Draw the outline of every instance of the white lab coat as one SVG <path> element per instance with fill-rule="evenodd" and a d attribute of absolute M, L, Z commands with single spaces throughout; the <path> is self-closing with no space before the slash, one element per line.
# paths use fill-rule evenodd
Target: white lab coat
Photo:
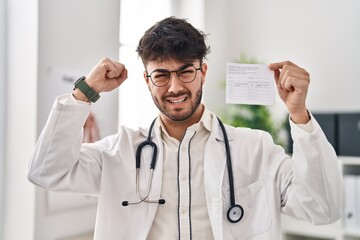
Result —
<path fill-rule="evenodd" d="M 230 223 L 225 216 L 229 206 L 229 185 L 223 136 L 216 117 L 212 115 L 212 131 L 206 146 L 204 161 L 204 172 L 207 208 L 215 240 L 281 239 L 280 212 L 317 224 L 327 224 L 339 219 L 341 211 L 341 176 L 336 155 L 332 147 L 327 141 L 316 120 L 312 117 L 314 131 L 310 134 L 291 122 L 291 129 L 294 145 L 292 158 L 286 155 L 282 148 L 274 144 L 269 134 L 262 131 L 226 126 L 231 150 L 236 200 L 244 209 L 244 217 L 239 223 Z M 124 200 L 137 201 L 135 179 L 135 154 L 137 146 L 147 138 L 148 129 L 131 130 L 125 127 L 119 128 L 119 133 L 105 138 L 94 144 L 82 144 L 82 128 L 90 110 L 90 106 L 82 104 L 72 105 L 61 104 L 60 100 L 69 96 L 60 96 L 55 102 L 49 118 L 36 146 L 28 166 L 28 177 L 31 182 L 52 191 L 78 192 L 99 197 L 95 235 L 96 240 L 144 240 L 149 232 L 157 209 L 161 205 L 144 203 L 125 207 L 121 205 Z M 159 199 L 162 185 L 163 151 L 158 123 L 156 123 L 152 134 L 153 140 L 158 145 L 158 156 L 149 199 Z M 143 153 L 141 173 L 141 191 L 145 192 L 149 171 L 149 163 L 151 159 L 151 150 Z"/>

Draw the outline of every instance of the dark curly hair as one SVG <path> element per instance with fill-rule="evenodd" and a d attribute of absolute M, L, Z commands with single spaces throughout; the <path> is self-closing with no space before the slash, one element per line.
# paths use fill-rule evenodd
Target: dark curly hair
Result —
<path fill-rule="evenodd" d="M 173 59 L 183 62 L 187 62 L 196 60 L 200 60 L 200 64 L 206 59 L 206 55 L 210 52 L 210 47 L 206 46 L 205 40 L 206 36 L 203 32 L 195 28 L 185 19 L 181 19 L 174 17 L 168 17 L 158 22 L 146 31 L 142 38 L 140 40 L 136 51 L 142 60 L 143 64 L 146 66 L 149 61 L 161 61 Z"/>

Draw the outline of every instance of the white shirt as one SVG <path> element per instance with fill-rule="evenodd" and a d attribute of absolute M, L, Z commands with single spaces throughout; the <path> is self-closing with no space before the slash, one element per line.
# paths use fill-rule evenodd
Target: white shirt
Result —
<path fill-rule="evenodd" d="M 211 114 L 205 109 L 200 121 L 187 129 L 181 142 L 170 136 L 161 122 L 161 135 L 164 147 L 164 161 L 161 197 L 166 200 L 165 204 L 158 207 L 151 230 L 147 240 L 191 239 L 204 239 L 209 240 L 213 239 L 213 235 L 207 209 L 207 205 L 205 195 L 204 172 L 204 157 L 205 147 L 211 132 Z"/>

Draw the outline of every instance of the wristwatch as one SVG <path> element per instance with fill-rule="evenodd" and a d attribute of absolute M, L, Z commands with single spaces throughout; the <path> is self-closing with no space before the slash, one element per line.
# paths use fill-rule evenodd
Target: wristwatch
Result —
<path fill-rule="evenodd" d="M 74 90 L 77 88 L 92 102 L 96 102 L 100 97 L 100 95 L 91 88 L 84 80 L 85 80 L 85 76 L 82 76 L 75 82 L 73 91 Z"/>

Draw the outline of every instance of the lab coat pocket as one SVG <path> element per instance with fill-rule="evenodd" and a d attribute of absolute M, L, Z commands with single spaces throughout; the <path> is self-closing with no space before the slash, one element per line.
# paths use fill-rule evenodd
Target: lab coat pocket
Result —
<path fill-rule="evenodd" d="M 235 199 L 236 203 L 242 206 L 244 210 L 244 216 L 240 221 L 236 223 L 232 223 L 226 220 L 234 239 L 240 240 L 244 240 L 251 239 L 269 230 L 271 225 L 271 219 L 269 205 L 265 188 L 264 183 L 260 180 L 244 187 L 239 189 L 235 189 Z M 229 198 L 229 194 L 226 194 L 226 205 L 225 210 L 227 211 L 230 202 Z"/>

